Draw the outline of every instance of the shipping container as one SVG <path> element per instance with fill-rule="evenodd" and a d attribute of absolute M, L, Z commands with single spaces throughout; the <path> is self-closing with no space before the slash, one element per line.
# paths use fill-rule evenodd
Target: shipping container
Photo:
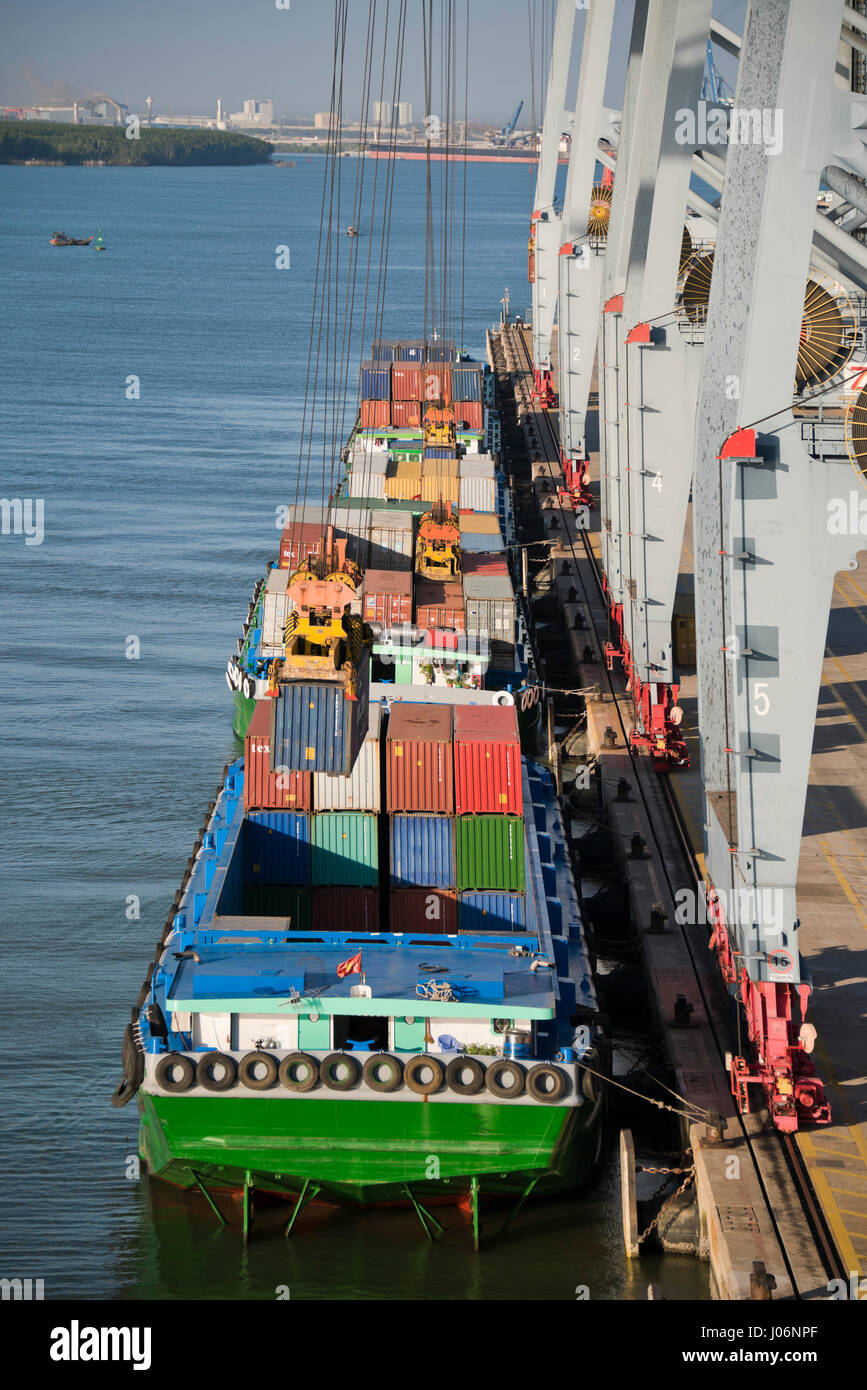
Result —
<path fill-rule="evenodd" d="M 363 570 L 367 568 L 369 544 L 368 540 L 371 513 L 368 508 L 350 506 L 346 504 L 334 503 L 330 509 L 328 521 L 333 527 L 335 541 L 346 540 L 347 544 L 346 551 L 347 558 L 358 564 Z"/>
<path fill-rule="evenodd" d="M 380 570 L 408 570 L 412 569 L 413 547 L 413 518 L 411 513 L 378 510 L 371 513 L 369 560 L 370 567 Z"/>
<path fill-rule="evenodd" d="M 369 720 L 367 734 L 349 776 L 320 773 L 313 774 L 313 806 L 316 811 L 342 811 L 379 812 L 381 808 L 380 779 L 380 733 L 382 708 L 379 701 L 371 701 L 369 708 Z"/>
<path fill-rule="evenodd" d="M 405 703 L 392 704 L 386 742 L 387 808 L 390 813 L 423 812 L 451 815 L 454 808 L 452 734 L 452 706 Z"/>
<path fill-rule="evenodd" d="M 468 364 L 452 366 L 451 374 L 453 399 L 455 403 L 474 402 L 482 402 L 482 377 L 479 367 L 472 367 Z"/>
<path fill-rule="evenodd" d="M 452 817 L 446 815 L 422 814 L 395 814 L 390 817 L 389 830 L 390 860 L 390 882 L 393 887 L 455 887 L 455 871 Z"/>
<path fill-rule="evenodd" d="M 362 611 L 365 621 L 375 621 L 387 626 L 412 621 L 413 595 L 412 575 L 410 571 L 386 570 L 375 570 L 369 569 L 364 576 Z"/>
<path fill-rule="evenodd" d="M 484 514 L 492 514 L 497 512 L 497 491 L 496 480 L 492 477 L 460 477 L 458 502 L 461 510 Z"/>
<path fill-rule="evenodd" d="M 451 401 L 451 368 L 446 362 L 433 362 L 423 368 L 422 399 L 426 404 L 438 404 L 449 405 Z"/>
<path fill-rule="evenodd" d="M 360 403 L 360 415 L 359 424 L 362 429 L 379 429 L 387 427 L 390 422 L 390 403 L 386 400 L 371 400 L 363 399 Z"/>
<path fill-rule="evenodd" d="M 372 439 L 368 436 L 358 436 L 354 444 L 350 456 L 350 465 L 352 469 L 361 468 L 366 472 L 384 475 L 387 469 L 388 457 L 388 450 L 383 447 L 377 447 Z"/>
<path fill-rule="evenodd" d="M 303 812 L 271 811 L 250 812 L 245 820 L 243 830 L 243 855 L 244 877 L 246 883 L 309 885 L 311 869 L 310 816 Z"/>
<path fill-rule="evenodd" d="M 392 340 L 380 340 L 373 343 L 372 348 L 372 360 L 375 363 L 388 362 L 393 362 L 395 357 L 396 343 Z"/>
<path fill-rule="evenodd" d="M 421 461 L 405 460 L 393 460 L 389 464 L 385 482 L 385 489 L 386 497 L 390 499 L 404 499 L 421 498 Z"/>
<path fill-rule="evenodd" d="M 457 886 L 460 891 L 498 890 L 502 892 L 524 892 L 524 826 L 522 817 L 498 815 L 466 815 L 455 819 L 456 868 Z"/>
<path fill-rule="evenodd" d="M 464 933 L 485 932 L 508 932 L 525 930 L 526 908 L 524 894 L 507 894 L 491 892 L 465 892 L 460 895 L 459 910 L 459 930 Z"/>
<path fill-rule="evenodd" d="M 324 517 L 306 521 L 301 521 L 301 513 L 299 508 L 298 517 L 288 522 L 281 535 L 279 557 L 280 568 L 294 573 L 307 558 L 322 554 L 324 545 L 325 523 Z"/>
<path fill-rule="evenodd" d="M 245 736 L 244 800 L 245 810 L 288 809 L 307 811 L 313 810 L 313 790 L 312 777 L 309 772 L 291 771 L 276 773 L 271 769 L 271 748 L 272 700 L 265 699 L 257 702 Z"/>
<path fill-rule="evenodd" d="M 481 431 L 483 427 L 483 408 L 480 402 L 461 402 L 454 405 L 455 422 L 458 429 L 465 428 L 472 431 Z"/>
<path fill-rule="evenodd" d="M 391 392 L 390 387 L 391 369 L 388 365 L 382 364 L 364 363 L 361 370 L 361 388 L 360 395 L 364 400 L 373 401 L 389 401 Z"/>
<path fill-rule="evenodd" d="M 245 886 L 243 896 L 243 915 L 288 918 L 291 931 L 309 931 L 311 927 L 311 894 L 309 888 L 290 885 L 250 883 Z"/>
<path fill-rule="evenodd" d="M 496 575 L 465 575 L 463 582 L 466 630 L 475 633 L 485 633 L 491 641 L 514 643 L 516 630 L 516 607 L 511 581 L 508 576 Z"/>
<path fill-rule="evenodd" d="M 421 424 L 421 407 L 418 401 L 400 400 L 395 399 L 392 403 L 392 423 L 394 427 L 402 429 L 419 428 Z"/>
<path fill-rule="evenodd" d="M 495 479 L 497 472 L 494 459 L 488 454 L 465 454 L 460 461 L 460 477 Z"/>
<path fill-rule="evenodd" d="M 453 446 L 425 446 L 423 452 L 423 472 L 428 471 L 425 467 L 426 464 L 436 461 L 454 465 L 453 471 L 449 476 L 458 476 L 458 460 Z"/>
<path fill-rule="evenodd" d="M 421 501 L 435 503 L 441 501 L 456 507 L 459 501 L 459 479 L 455 476 L 444 475 L 433 470 L 423 474 L 421 482 Z"/>
<path fill-rule="evenodd" d="M 430 362 L 451 362 L 456 357 L 456 346 L 453 341 L 443 340 L 441 341 L 427 342 L 425 352 L 426 360 Z"/>
<path fill-rule="evenodd" d="M 516 708 L 511 706 L 456 705 L 454 711 L 455 814 L 481 813 L 522 814 L 522 770 L 520 742 Z"/>
<path fill-rule="evenodd" d="M 421 366 L 407 362 L 395 364 L 392 369 L 392 392 L 394 400 L 417 402 L 422 401 L 423 383 Z"/>
<path fill-rule="evenodd" d="M 460 583 L 417 579 L 415 586 L 416 625 L 425 629 L 443 628 L 461 632 L 466 630 L 465 612 L 462 587 Z"/>
<path fill-rule="evenodd" d="M 385 500 L 385 475 L 365 473 L 361 468 L 354 468 L 348 478 L 348 492 L 350 497 L 374 500 Z"/>
<path fill-rule="evenodd" d="M 315 932 L 349 931 L 353 933 L 380 932 L 380 907 L 378 890 L 373 888 L 343 887 L 317 887 L 312 890 L 312 927 Z"/>
<path fill-rule="evenodd" d="M 378 819 L 376 815 L 356 812 L 316 812 L 312 817 L 311 881 L 314 887 L 323 886 L 374 887 L 378 884 Z"/>
<path fill-rule="evenodd" d="M 479 575 L 499 575 L 508 576 L 509 572 L 507 564 L 503 554 L 483 553 L 476 554 L 464 553 L 461 558 L 461 565 L 464 577 Z"/>
<path fill-rule="evenodd" d="M 267 701 L 274 710 L 271 734 L 272 771 L 279 769 L 350 774 L 368 725 L 369 656 L 366 649 L 358 663 L 357 699 L 347 699 L 342 683 L 330 681 L 282 684 L 278 698 Z"/>
<path fill-rule="evenodd" d="M 501 535 L 499 523 L 497 517 L 488 514 L 466 513 L 459 516 L 459 528 L 462 533 L 466 532 L 476 534 Z"/>
<path fill-rule="evenodd" d="M 394 362 L 423 362 L 425 354 L 425 346 L 423 340 L 397 340 L 394 344 Z"/>
<path fill-rule="evenodd" d="M 291 576 L 289 569 L 274 569 L 269 572 L 263 597 L 262 616 L 262 642 L 264 647 L 282 647 L 284 629 L 289 610 L 289 601 L 287 597 L 287 588 Z"/>
<path fill-rule="evenodd" d="M 460 536 L 460 546 L 462 554 L 485 554 L 504 553 L 505 545 L 499 530 L 496 534 L 492 532 L 478 533 L 462 529 Z M 484 514 L 474 513 L 465 518 L 461 516 L 460 521 L 466 520 L 474 524 L 484 519 Z"/>
<path fill-rule="evenodd" d="M 455 935 L 457 931 L 457 901 L 454 891 L 428 887 L 424 888 L 397 889 L 390 891 L 388 901 L 389 918 L 388 929 L 391 933 L 415 935 L 434 934 Z"/>

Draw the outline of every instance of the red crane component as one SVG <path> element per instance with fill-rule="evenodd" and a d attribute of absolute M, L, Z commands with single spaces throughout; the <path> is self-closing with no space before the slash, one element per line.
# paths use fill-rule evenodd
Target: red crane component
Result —
<path fill-rule="evenodd" d="M 557 407 L 557 398 L 553 382 L 553 376 L 550 369 L 534 368 L 534 384 L 530 399 L 538 400 L 545 409 Z"/>
<path fill-rule="evenodd" d="M 591 508 L 594 504 L 594 499 L 589 487 L 589 461 L 581 458 L 570 458 L 561 452 L 561 462 L 566 483 L 566 489 L 557 489 L 563 494 L 561 501 L 567 501 L 574 507 L 584 506 Z"/>
<path fill-rule="evenodd" d="M 832 1112 L 810 1057 L 814 1032 L 809 1026 L 797 1024 L 794 1014 L 796 989 L 802 1021 L 805 1014 L 811 986 L 804 984 L 794 987 L 782 981 L 751 981 L 741 956 L 733 948 L 716 892 L 712 887 L 708 893 L 708 916 L 714 928 L 708 945 L 715 951 L 723 978 L 743 1005 L 754 1061 L 739 1055 L 730 1059 L 730 1076 L 732 1091 L 741 1113 L 751 1113 L 749 1086 L 761 1086 L 774 1126 L 783 1132 L 795 1132 L 804 1122 L 817 1125 L 830 1123 Z"/>
<path fill-rule="evenodd" d="M 644 681 L 637 675 L 631 649 L 625 634 L 622 603 L 612 603 L 606 583 L 604 587 L 608 598 L 613 639 L 603 644 L 607 670 L 613 670 L 616 662 L 621 662 L 635 707 L 637 724 L 630 733 L 630 747 L 646 749 L 650 753 L 656 770 L 666 771 L 673 767 L 689 768 L 690 759 L 686 743 L 680 729 L 682 712 L 677 704 L 679 684 Z"/>

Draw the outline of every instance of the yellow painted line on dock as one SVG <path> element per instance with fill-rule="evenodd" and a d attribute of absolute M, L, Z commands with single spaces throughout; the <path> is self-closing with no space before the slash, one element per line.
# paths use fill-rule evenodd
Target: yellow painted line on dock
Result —
<path fill-rule="evenodd" d="M 867 626 L 867 618 L 861 610 L 861 605 L 855 600 L 851 598 L 841 586 L 840 580 L 844 578 L 851 582 L 865 600 L 867 600 L 867 593 L 847 575 L 838 577 L 834 587 L 835 592 L 854 610 L 856 616 Z"/>
<path fill-rule="evenodd" d="M 806 1158 L 811 1180 L 821 1201 L 824 1213 L 836 1242 L 841 1255 L 851 1271 L 863 1275 L 865 1267 L 853 1244 L 846 1224 L 843 1219 L 828 1183 L 822 1171 L 808 1160 L 817 1158 L 811 1136 L 803 1131 L 799 1131 L 797 1138 L 798 1144 Z"/>
<path fill-rule="evenodd" d="M 815 837 L 821 850 L 845 895 L 858 916 L 863 927 L 867 930 L 867 914 L 861 906 L 860 900 L 852 888 L 846 875 L 839 866 L 824 837 Z"/>

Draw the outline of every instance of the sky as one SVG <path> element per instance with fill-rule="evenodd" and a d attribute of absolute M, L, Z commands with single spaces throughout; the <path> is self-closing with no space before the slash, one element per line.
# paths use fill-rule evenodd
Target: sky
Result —
<path fill-rule="evenodd" d="M 151 95 L 154 114 L 213 115 L 220 97 L 226 112 L 241 110 L 244 98 L 273 98 L 277 115 L 309 115 L 330 107 L 334 5 L 331 0 L 22 0 L 0 0 L 0 102 L 13 106 L 103 92 L 140 113 Z M 520 99 L 526 103 L 518 127 L 529 124 L 533 105 L 539 124 L 555 0 L 455 0 L 462 35 L 468 3 L 470 29 L 469 118 L 500 126 L 508 121 Z M 361 70 L 368 10 L 367 0 L 349 0 L 350 29 L 345 58 L 344 111 L 348 119 L 358 119 L 361 96 Z M 421 76 L 421 0 L 407 0 L 406 55 L 400 97 L 412 102 L 416 119 L 423 117 L 424 97 Z M 616 0 L 615 50 L 608 76 L 606 104 L 620 107 L 634 0 Z M 740 32 L 746 0 L 718 0 L 713 11 Z M 400 0 L 375 0 L 378 23 L 394 34 Z M 535 81 L 531 76 L 529 11 L 534 17 Z M 435 14 L 443 14 L 443 0 L 433 0 Z M 584 13 L 578 12 L 578 33 L 583 33 Z M 462 85 L 464 69 L 462 56 L 458 63 Z M 719 70 L 731 77 L 722 59 Z"/>

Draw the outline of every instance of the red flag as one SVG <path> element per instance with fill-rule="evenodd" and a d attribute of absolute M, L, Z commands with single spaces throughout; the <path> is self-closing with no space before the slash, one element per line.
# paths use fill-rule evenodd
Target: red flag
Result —
<path fill-rule="evenodd" d="M 337 965 L 336 972 L 339 978 L 342 978 L 349 974 L 356 973 L 361 973 L 361 964 L 362 954 L 360 950 L 356 955 Z"/>

